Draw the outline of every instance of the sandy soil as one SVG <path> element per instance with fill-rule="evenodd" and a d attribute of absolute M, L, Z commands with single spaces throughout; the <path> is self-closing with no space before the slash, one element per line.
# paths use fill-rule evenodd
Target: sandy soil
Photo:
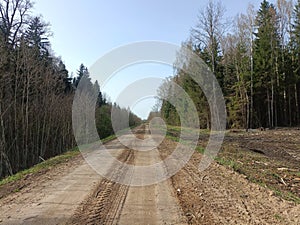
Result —
<path fill-rule="evenodd" d="M 169 180 L 157 184 L 142 186 L 129 186 L 103 179 L 94 191 L 79 207 L 76 212 L 67 224 L 127 224 L 133 225 L 148 224 L 188 224 L 184 215 L 171 183 Z M 153 164 L 160 161 L 160 155 L 158 151 L 137 151 L 128 149 L 123 151 L 122 155 L 117 159 L 131 165 L 145 166 Z M 133 176 L 146 181 L 155 179 L 155 173 L 145 173 L 143 171 L 131 171 Z M 124 178 L 128 170 L 122 166 L 115 165 L 107 172 L 118 174 L 120 181 Z M 157 166 L 155 171 L 160 175 L 165 168 Z M 140 135 L 141 130 L 137 130 L 138 137 L 142 139 L 147 138 L 149 135 Z"/>
<path fill-rule="evenodd" d="M 182 207 L 188 219 L 189 224 L 296 224 L 300 224 L 300 205 L 283 200 L 275 196 L 273 192 L 249 181 L 244 176 L 224 167 L 214 163 L 207 170 L 202 173 L 198 171 L 197 167 L 201 159 L 201 154 L 195 153 L 189 163 L 178 173 L 172 177 L 172 181 L 174 188 L 182 190 L 178 196 Z M 177 143 L 167 140 L 161 146 L 160 151 L 164 158 Z"/>
<path fill-rule="evenodd" d="M 96 185 L 96 181 L 100 179 L 100 176 L 96 173 L 86 164 L 81 162 L 80 164 L 75 166 L 72 170 L 66 168 L 67 173 L 57 176 L 53 179 L 46 179 L 43 181 L 37 180 L 31 185 L 23 189 L 17 193 L 13 193 L 4 198 L 0 202 L 1 209 L 0 212 L 1 224 L 62 224 L 69 218 L 80 203 L 84 200 L 86 193 L 90 192 Z"/>
<path fill-rule="evenodd" d="M 82 159 L 71 168 L 64 168 L 66 171 L 58 176 L 53 175 L 53 179 L 47 180 L 44 178 L 35 178 L 37 182 L 32 181 L 35 185 L 30 185 L 16 193 L 12 193 L 0 200 L 0 224 L 186 224 L 186 219 L 183 215 L 179 202 L 174 193 L 170 181 L 167 181 L 149 186 L 139 187 L 133 187 L 110 181 L 100 176 Z M 125 147 L 117 141 L 112 141 L 106 145 L 111 154 L 120 161 L 129 164 L 145 165 L 160 160 L 158 151 L 150 151 L 144 152 L 134 151 Z M 106 172 L 121 182 L 124 174 L 128 172 L 124 166 L 117 164 L 112 164 Z M 140 174 L 143 179 L 147 179 L 147 174 Z"/>
<path fill-rule="evenodd" d="M 203 155 L 195 152 L 193 156 L 183 169 L 166 181 L 155 184 L 135 187 L 122 184 L 127 174 L 138 175 L 140 179 L 146 181 L 154 178 L 151 174 L 141 171 L 132 171 L 122 164 L 113 163 L 107 167 L 106 173 L 120 182 L 114 182 L 100 176 L 81 158 L 77 157 L 65 164 L 51 170 L 46 173 L 28 178 L 31 183 L 16 193 L 11 193 L 0 199 L 0 224 L 149 224 L 300 224 L 300 204 L 289 202 L 278 197 L 270 190 L 250 182 L 244 175 L 239 174 L 228 168 L 214 163 L 205 171 L 201 173 L 196 169 Z M 116 159 L 129 165 L 150 165 L 157 162 L 171 154 L 177 144 L 166 138 L 156 151 L 136 151 L 124 146 L 116 140 L 107 144 L 107 148 Z M 256 146 L 261 142 L 256 141 L 260 136 L 252 136 L 241 144 L 249 148 L 253 148 L 266 151 L 263 147 Z M 147 138 L 148 130 L 138 129 L 136 133 L 138 138 L 142 139 Z M 169 173 L 168 168 L 162 165 L 156 168 L 157 174 Z M 298 154 L 294 149 L 289 155 L 297 161 Z M 257 144 L 253 147 L 246 145 L 250 141 Z"/>

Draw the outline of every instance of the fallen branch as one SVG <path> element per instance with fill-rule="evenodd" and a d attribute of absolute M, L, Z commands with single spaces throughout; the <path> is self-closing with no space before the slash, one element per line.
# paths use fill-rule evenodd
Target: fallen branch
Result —
<path fill-rule="evenodd" d="M 280 178 L 281 183 L 283 183 L 286 187 L 287 185 L 283 178 Z"/>
<path fill-rule="evenodd" d="M 39 158 L 40 159 L 44 162 L 47 160 L 43 159 L 40 155 Z"/>

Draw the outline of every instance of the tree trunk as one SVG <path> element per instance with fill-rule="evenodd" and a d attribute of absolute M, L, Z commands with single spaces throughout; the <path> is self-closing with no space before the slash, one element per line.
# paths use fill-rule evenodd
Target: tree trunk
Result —
<path fill-rule="evenodd" d="M 274 126 L 274 87 L 273 80 L 271 80 L 271 109 L 270 107 L 271 113 L 271 123 L 270 125 L 272 129 Z"/>
<path fill-rule="evenodd" d="M 297 84 L 294 85 L 295 102 L 295 108 L 296 106 L 295 113 L 295 121 L 298 126 L 299 122 L 299 106 L 298 97 L 297 88 Z"/>
<path fill-rule="evenodd" d="M 268 110 L 267 108 L 268 112 L 268 126 L 267 124 L 268 128 L 271 124 L 271 113 L 270 98 L 269 90 L 267 87 L 267 104 Z"/>

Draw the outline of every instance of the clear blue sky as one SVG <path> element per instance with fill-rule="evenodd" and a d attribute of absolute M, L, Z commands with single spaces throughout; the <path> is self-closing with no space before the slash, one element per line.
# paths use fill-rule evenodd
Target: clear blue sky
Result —
<path fill-rule="evenodd" d="M 180 0 L 154 0 L 150 1 L 140 0 L 112 0 L 108 1 L 100 0 L 37 0 L 34 9 L 35 14 L 41 14 L 46 22 L 50 22 L 54 36 L 50 39 L 53 49 L 57 56 L 61 56 L 66 65 L 69 72 L 75 72 L 82 62 L 88 67 L 107 52 L 116 47 L 133 42 L 148 40 L 154 40 L 170 42 L 179 45 L 188 38 L 191 27 L 195 25 L 197 21 L 197 15 L 200 9 L 206 6 L 207 0 L 190 0 L 186 1 Z M 262 0 L 242 1 L 244 0 L 226 0 L 222 3 L 226 8 L 226 17 L 232 17 L 241 12 L 245 12 L 250 2 L 258 8 Z M 134 110 L 144 118 L 152 107 L 148 100 L 147 104 L 139 104 L 139 109 Z M 153 76 L 168 76 L 172 75 L 172 69 L 167 70 L 164 66 L 161 73 L 157 67 L 153 72 Z M 126 79 L 122 76 L 119 80 L 115 79 L 115 85 L 126 84 L 130 80 L 135 80 L 140 75 L 136 73 L 132 78 Z M 110 90 L 114 85 L 110 84 L 104 91 L 114 100 L 116 95 L 115 90 Z"/>

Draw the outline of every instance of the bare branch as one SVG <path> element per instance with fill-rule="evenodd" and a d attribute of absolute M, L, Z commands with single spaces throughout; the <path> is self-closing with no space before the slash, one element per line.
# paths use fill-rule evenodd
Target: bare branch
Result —
<path fill-rule="evenodd" d="M 31 9 L 33 5 L 30 0 L 0 0 L 0 5 L 1 23 L 0 28 L 3 34 L 5 42 L 10 45 L 15 46 L 17 42 L 17 38 L 21 35 L 20 32 L 22 27 L 26 25 L 26 18 L 27 20 L 29 10 Z"/>

